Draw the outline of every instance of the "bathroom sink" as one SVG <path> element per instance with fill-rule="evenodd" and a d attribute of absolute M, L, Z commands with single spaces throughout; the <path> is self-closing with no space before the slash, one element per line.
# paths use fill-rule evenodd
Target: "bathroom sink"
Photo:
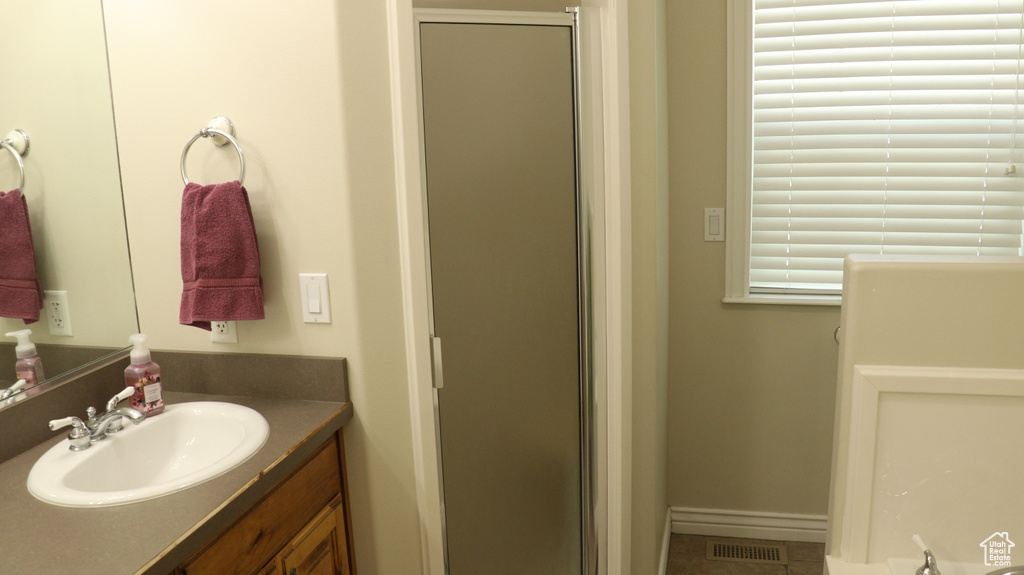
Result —
<path fill-rule="evenodd" d="M 68 440 L 64 439 L 41 456 L 30 471 L 27 484 L 29 490 L 35 497 L 52 504 L 71 507 L 104 507 L 147 500 L 185 489 L 223 474 L 243 462 L 261 448 L 270 432 L 267 422 L 258 412 L 246 407 L 224 402 L 192 402 L 167 405 L 164 412 L 134 425 L 125 420 L 124 429 L 80 452 L 70 451 Z"/>

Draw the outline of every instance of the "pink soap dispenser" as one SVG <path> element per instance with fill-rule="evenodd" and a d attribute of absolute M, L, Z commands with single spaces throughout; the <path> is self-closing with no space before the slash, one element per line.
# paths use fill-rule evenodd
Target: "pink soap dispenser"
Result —
<path fill-rule="evenodd" d="M 15 349 L 17 359 L 15 369 L 17 377 L 26 381 L 25 388 L 29 389 L 45 381 L 42 359 L 38 356 L 36 346 L 28 339 L 32 332 L 28 329 L 5 333 L 7 336 L 17 338 L 18 342 Z"/>
<path fill-rule="evenodd" d="M 130 407 L 138 410 L 148 417 L 162 413 L 164 409 L 164 402 L 162 398 L 162 389 L 160 373 L 160 368 L 156 363 L 152 362 L 150 350 L 144 346 L 147 337 L 143 333 L 130 336 L 129 341 L 135 345 L 130 353 L 131 363 L 125 370 L 126 386 L 133 386 L 135 390 L 129 401 Z"/>

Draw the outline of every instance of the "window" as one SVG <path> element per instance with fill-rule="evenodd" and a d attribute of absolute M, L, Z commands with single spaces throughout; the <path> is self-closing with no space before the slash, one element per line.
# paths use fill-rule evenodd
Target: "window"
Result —
<path fill-rule="evenodd" d="M 849 253 L 932 255 L 1021 255 L 1024 212 L 1024 134 L 1018 134 L 1022 14 L 1024 0 L 732 0 L 730 20 L 729 258 L 726 301 L 764 301 L 774 298 L 825 303 L 841 292 L 843 257 Z"/>

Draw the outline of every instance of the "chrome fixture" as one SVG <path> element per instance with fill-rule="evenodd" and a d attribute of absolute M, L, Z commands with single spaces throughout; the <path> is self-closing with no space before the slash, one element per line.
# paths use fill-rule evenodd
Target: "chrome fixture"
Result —
<path fill-rule="evenodd" d="M 105 412 L 102 416 L 96 417 L 96 408 L 90 407 L 87 410 L 88 420 L 86 424 L 90 430 L 91 435 L 95 435 L 95 431 L 98 427 L 104 417 L 108 414 L 115 411 L 118 403 L 131 396 L 134 392 L 134 387 L 128 386 L 113 397 L 106 403 Z M 93 441 L 102 439 L 108 434 L 116 433 L 122 429 L 122 422 L 119 416 L 111 419 L 105 426 L 103 435 Z"/>
<path fill-rule="evenodd" d="M 91 443 L 105 439 L 108 434 L 113 434 L 121 430 L 123 426 L 122 418 L 126 417 L 137 425 L 145 419 L 145 415 L 137 410 L 129 407 L 117 408 L 118 403 L 131 396 L 134 391 L 133 386 L 128 386 L 108 401 L 103 414 L 97 416 L 95 408 L 89 407 L 87 411 L 88 419 L 85 424 L 77 417 L 72 416 L 61 419 L 49 421 L 49 428 L 54 431 L 70 425 L 72 428 L 68 435 L 70 445 L 69 449 L 73 451 L 81 451 L 89 448 Z"/>
<path fill-rule="evenodd" d="M 15 384 L 8 388 L 0 390 L 0 400 L 6 399 L 10 397 L 16 393 L 22 388 L 26 385 L 26 380 L 20 378 Z"/>
<path fill-rule="evenodd" d="M 68 439 L 70 443 L 69 449 L 73 451 L 82 451 L 89 448 L 91 444 L 90 434 L 84 423 L 77 417 L 72 416 L 57 420 L 53 420 L 49 422 L 49 427 L 53 432 L 69 425 L 73 427 L 68 435 Z"/>
<path fill-rule="evenodd" d="M 16 129 L 10 131 L 4 139 L 0 140 L 0 148 L 9 151 L 14 158 L 18 165 L 20 174 L 20 181 L 19 188 L 23 196 L 23 191 L 25 183 L 25 167 L 22 158 L 28 154 L 30 147 L 29 136 L 22 130 Z"/>
<path fill-rule="evenodd" d="M 911 538 L 914 543 L 921 549 L 925 557 L 925 563 L 917 570 L 916 575 L 941 575 L 934 556 L 919 534 L 914 533 Z"/>
<path fill-rule="evenodd" d="M 233 145 L 238 156 L 240 167 L 240 173 L 238 178 L 239 184 L 243 184 L 245 173 L 245 165 L 244 156 L 239 144 L 234 138 L 235 128 L 230 119 L 225 116 L 217 116 L 211 120 L 209 124 L 192 137 L 185 145 L 181 155 L 180 166 L 181 177 L 187 186 L 190 182 L 185 171 L 185 163 L 188 152 L 193 143 L 200 138 L 211 138 L 214 144 L 218 146 L 223 146 L 229 143 Z"/>
<path fill-rule="evenodd" d="M 923 551 L 925 558 L 925 563 L 917 570 L 916 575 L 941 575 L 937 565 L 936 559 L 931 551 L 927 549 Z"/>
<path fill-rule="evenodd" d="M 145 415 L 141 412 L 135 409 L 128 407 L 123 407 L 105 413 L 96 420 L 95 427 L 90 427 L 90 441 L 97 441 L 105 439 L 108 433 L 115 433 L 122 429 L 121 417 L 126 417 L 136 424 L 140 423 L 145 419 Z"/>

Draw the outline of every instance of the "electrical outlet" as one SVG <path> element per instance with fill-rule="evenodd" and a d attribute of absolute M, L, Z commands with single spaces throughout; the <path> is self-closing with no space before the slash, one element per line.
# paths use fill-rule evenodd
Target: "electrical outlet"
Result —
<path fill-rule="evenodd" d="M 44 309 L 50 334 L 58 336 L 73 336 L 67 293 L 66 291 L 52 291 L 48 290 L 44 292 Z"/>
<path fill-rule="evenodd" d="M 236 321 L 215 321 L 211 323 L 211 342 L 218 343 L 237 343 Z"/>

